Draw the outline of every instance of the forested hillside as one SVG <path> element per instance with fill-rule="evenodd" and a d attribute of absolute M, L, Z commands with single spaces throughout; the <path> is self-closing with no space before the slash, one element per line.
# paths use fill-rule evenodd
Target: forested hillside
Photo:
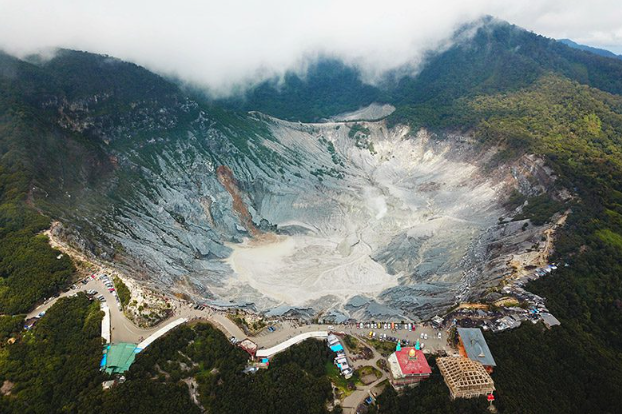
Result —
<path fill-rule="evenodd" d="M 12 337 L 18 339 L 14 344 L 0 343 L 0 384 L 9 384 L 10 393 L 0 397 L 0 413 L 94 413 L 119 414 L 123 413 L 168 414 L 173 412 L 198 413 L 203 411 L 191 400 L 189 389 L 197 389 L 199 402 L 209 413 L 329 413 L 325 406 L 333 394 L 325 371 L 326 363 L 332 360 L 331 354 L 323 342 L 311 340 L 298 345 L 272 359 L 270 369 L 248 374 L 242 373 L 249 356 L 239 348 L 231 345 L 223 333 L 210 325 L 181 326 L 139 354 L 127 375 L 127 381 L 103 392 L 101 384 L 108 377 L 99 371 L 99 362 L 102 356 L 102 340 L 100 336 L 101 313 L 98 304 L 90 302 L 83 294 L 73 298 L 64 298 L 51 308 L 44 318 L 29 332 L 21 332 L 20 326 L 13 326 L 10 319 L 0 318 L 0 338 Z"/>
<path fill-rule="evenodd" d="M 363 83 L 356 69 L 348 66 L 338 60 L 326 58 L 322 58 L 315 62 L 310 63 L 303 76 L 293 72 L 286 73 L 282 79 L 275 78 L 261 83 L 251 88 L 240 96 L 219 100 L 218 103 L 238 110 L 257 110 L 282 119 L 297 121 L 315 121 L 371 104 L 372 102 L 385 100 L 384 91 L 376 87 Z"/>
<path fill-rule="evenodd" d="M 55 293 L 68 282 L 73 271 L 73 266 L 67 256 L 57 260 L 58 253 L 50 248 L 45 237 L 36 235 L 41 231 L 49 227 L 49 218 L 43 217 L 33 208 L 27 205 L 28 195 L 34 183 L 39 169 L 43 169 L 44 158 L 39 158 L 48 141 L 51 132 L 41 128 L 33 109 L 26 102 L 24 92 L 32 88 L 28 66 L 0 53 L 0 150 L 0 313 L 7 313 L 11 314 L 28 311 L 36 301 Z M 20 83 L 15 80 L 23 76 L 24 80 L 23 89 L 19 88 Z"/>
<path fill-rule="evenodd" d="M 386 79 L 373 86 L 364 84 L 357 69 L 329 59 L 320 60 L 309 68 L 304 76 L 289 71 L 282 80 L 274 79 L 260 84 L 241 96 L 218 102 L 240 109 L 260 111 L 284 119 L 306 121 L 315 121 L 343 112 L 355 110 L 372 102 L 390 103 L 398 108 L 390 120 L 391 124 L 408 122 L 423 125 L 444 127 L 448 118 L 456 116 L 455 99 L 518 90 L 532 85 L 547 73 L 553 72 L 572 80 L 615 94 L 622 93 L 622 61 L 576 49 L 502 21 L 488 17 L 462 27 L 454 36 L 453 45 L 447 50 L 430 52 L 416 74 L 400 68 L 386 75 Z M 467 123 L 474 121 L 468 115 L 461 120 Z"/>
<path fill-rule="evenodd" d="M 516 330 L 486 336 L 498 366 L 493 375 L 498 397 L 496 405 L 500 412 L 515 413 L 616 413 L 622 397 L 622 159 L 622 97 L 584 86 L 560 76 L 545 75 L 532 86 L 512 92 L 458 99 L 454 103 L 457 112 L 444 121 L 452 128 L 470 130 L 483 149 L 495 144 L 504 148 L 493 162 L 503 162 L 527 153 L 542 154 L 557 173 L 558 185 L 571 189 L 575 195 L 568 220 L 557 236 L 554 260 L 567 264 L 551 275 L 527 286 L 530 291 L 547 298 L 547 305 L 563 324 L 549 331 L 540 326 L 523 326 Z M 436 402 L 428 395 L 429 406 L 412 405 L 423 398 L 423 389 L 399 397 L 389 392 L 379 399 L 379 413 L 405 413 L 434 412 Z M 479 409 L 456 405 L 454 411 L 478 413 Z M 466 116 L 470 121 L 467 128 L 462 122 Z M 444 395 L 447 389 L 437 388 Z"/>
<path fill-rule="evenodd" d="M 198 388 L 200 404 L 211 412 L 324 413 L 331 393 L 324 369 L 329 356 L 324 346 L 310 341 L 274 358 L 270 370 L 251 375 L 241 374 L 247 356 L 209 325 L 183 326 L 141 354 L 128 374 L 128 381 L 108 393 L 101 392 L 99 312 L 84 296 L 59 301 L 30 333 L 20 330 L 21 317 L 7 316 L 29 311 L 37 302 L 70 283 L 75 268 L 69 259 L 50 248 L 42 232 L 51 221 L 38 207 L 62 220 L 76 205 L 98 205 L 116 168 L 115 150 L 131 148 L 130 157 L 143 156 L 157 166 L 156 151 L 167 144 L 165 139 L 144 150 L 141 144 L 171 130 L 167 138 L 188 134 L 184 126 L 197 118 L 197 110 L 177 86 L 137 66 L 86 53 L 65 51 L 50 61 L 21 61 L 0 53 L 0 315 L 0 350 L 0 380 L 13 384 L 11 394 L 0 398 L 0 412 L 46 413 L 63 412 L 144 413 L 199 412 L 189 395 L 189 382 Z M 403 124 L 438 131 L 458 131 L 473 138 L 483 153 L 493 146 L 500 149 L 491 164 L 509 162 L 525 154 L 539 154 L 555 172 L 557 186 L 571 191 L 570 212 L 567 223 L 556 235 L 554 260 L 562 264 L 555 273 L 528 286 L 529 290 L 547 298 L 547 306 L 563 324 L 551 330 L 529 325 L 487 338 L 498 365 L 493 375 L 497 389 L 497 409 L 503 413 L 617 413 L 622 395 L 622 62 L 574 49 L 510 25 L 487 20 L 469 40 L 462 38 L 446 51 L 430 55 L 420 73 L 379 87 L 362 84 L 355 70 L 333 60 L 316 64 L 304 79 L 289 73 L 280 85 L 274 80 L 255 87 L 244 99 L 219 102 L 239 110 L 258 110 L 291 120 L 316 120 L 377 101 L 391 103 L 398 108 L 387 120 L 389 126 Z M 389 390 L 378 398 L 377 413 L 482 412 L 483 400 L 449 402 L 447 389 L 436 374 L 429 382 L 400 396 Z M 258 123 L 214 107 L 223 130 L 232 131 L 229 142 L 214 132 L 215 139 L 199 144 L 224 153 L 239 152 L 278 169 L 278 160 L 254 146 L 251 137 Z M 557 206 L 533 203 L 530 218 L 534 224 L 548 220 Z M 122 182 L 118 198 L 130 193 L 132 175 L 127 173 Z"/>
<path fill-rule="evenodd" d="M 49 310 L 46 316 L 29 332 L 23 332 L 20 328 L 7 335 L 19 339 L 13 344 L 3 342 L 0 346 L 0 382 L 10 384 L 10 394 L 0 397 L 0 413 L 41 413 L 80 412 L 79 407 L 101 392 L 101 382 L 103 378 L 97 369 L 101 358 L 102 342 L 100 335 L 101 315 L 98 304 L 90 302 L 84 294 L 77 297 L 69 299 L 63 298 Z"/>

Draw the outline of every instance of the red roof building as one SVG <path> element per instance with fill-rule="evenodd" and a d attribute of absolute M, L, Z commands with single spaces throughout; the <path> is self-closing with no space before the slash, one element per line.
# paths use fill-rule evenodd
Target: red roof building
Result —
<path fill-rule="evenodd" d="M 251 358 L 255 358 L 256 353 L 258 348 L 257 344 L 252 341 L 248 339 L 244 339 L 244 340 L 238 343 L 238 346 L 248 352 L 251 357 Z"/>
<path fill-rule="evenodd" d="M 391 371 L 392 377 L 391 383 L 396 387 L 404 386 L 409 384 L 416 383 L 429 377 L 431 373 L 431 369 L 427 361 L 423 352 L 413 347 L 406 347 L 398 350 L 389 356 L 388 360 Z"/>

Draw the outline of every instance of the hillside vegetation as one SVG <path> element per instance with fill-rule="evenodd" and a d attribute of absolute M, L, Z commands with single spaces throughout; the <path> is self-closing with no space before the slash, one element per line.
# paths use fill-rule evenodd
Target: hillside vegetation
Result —
<path fill-rule="evenodd" d="M 101 358 L 102 342 L 100 335 L 100 326 L 102 314 L 97 303 L 91 303 L 85 295 L 81 294 L 74 298 L 63 298 L 56 303 L 30 332 L 20 333 L 15 332 L 11 335 L 19 339 L 13 344 L 1 343 L 0 348 L 0 382 L 8 381 L 13 384 L 10 395 L 0 397 L 0 413 L 46 413 L 79 412 L 81 404 L 92 399 L 101 389 L 102 377 L 97 369 Z"/>
<path fill-rule="evenodd" d="M 363 85 L 355 71 L 337 63 L 312 69 L 306 82 L 291 74 L 280 89 L 273 82 L 256 87 L 246 102 L 228 102 L 234 108 L 262 110 L 289 119 L 314 120 L 376 101 L 393 103 L 398 109 L 386 122 L 471 134 L 483 152 L 494 146 L 501 148 L 492 163 L 503 163 L 531 153 L 543 156 L 557 177 L 556 186 L 571 191 L 570 214 L 565 226 L 557 232 L 553 260 L 562 263 L 557 271 L 527 287 L 547 299 L 547 306 L 563 324 L 551 330 L 529 325 L 487 338 L 498 365 L 493 376 L 497 389 L 497 407 L 501 413 L 617 413 L 622 396 L 622 144 L 622 62 L 579 51 L 506 24 L 491 22 L 482 26 L 470 41 L 459 42 L 443 53 L 433 54 L 418 76 L 403 78 L 383 88 Z M 86 205 L 92 209 L 110 189 L 102 184 L 115 168 L 114 152 L 130 148 L 128 159 L 143 158 L 157 168 L 157 154 L 171 142 L 164 140 L 145 148 L 143 143 L 166 132 L 169 140 L 189 134 L 188 121 L 198 115 L 177 87 L 143 69 L 108 58 L 68 51 L 49 62 L 26 63 L 0 54 L 0 314 L 23 313 L 70 282 L 74 268 L 69 259 L 50 248 L 41 233 L 50 222 L 36 207 L 60 219 Z M 246 356 L 215 329 L 204 325 L 181 327 L 140 355 L 128 375 L 128 381 L 108 393 L 101 392 L 99 310 L 81 295 L 58 302 L 31 332 L 21 333 L 14 317 L 0 316 L 0 380 L 14 384 L 11 394 L 0 398 L 0 412 L 47 413 L 198 412 L 184 380 L 196 379 L 200 403 L 211 412 L 323 413 L 330 398 L 330 385 L 324 371 L 328 357 L 325 346 L 310 341 L 274 358 L 270 370 L 251 375 L 241 374 Z M 384 413 L 448 412 L 473 413 L 482 411 L 482 400 L 449 402 L 448 393 L 437 375 L 420 387 L 399 396 L 387 390 L 373 410 Z M 256 149 L 251 138 L 263 127 L 243 116 L 216 109 L 219 130 L 238 131 L 228 140 L 214 132 L 215 139 L 198 142 L 209 154 L 242 153 L 275 169 L 283 160 Z M 535 224 L 547 222 L 562 207 L 549 197 L 533 198 L 523 214 Z M 129 204 L 136 176 L 130 167 L 119 178 L 116 202 Z M 59 117 L 59 109 L 67 98 L 78 105 L 71 118 Z M 91 105 L 91 112 L 82 111 L 79 104 Z M 10 336 L 18 339 L 14 345 L 5 344 Z M 39 204 L 30 203 L 35 193 Z"/>
<path fill-rule="evenodd" d="M 502 92 L 514 92 L 532 85 L 545 75 L 552 72 L 574 81 L 616 94 L 622 93 L 622 61 L 571 48 L 564 44 L 490 17 L 463 26 L 455 35 L 450 49 L 428 53 L 424 64 L 416 74 L 401 67 L 386 76 L 384 80 L 373 86 L 363 83 L 358 69 L 328 58 L 320 59 L 303 74 L 289 72 L 281 79 L 273 79 L 263 82 L 242 95 L 217 102 L 239 109 L 260 111 L 283 119 L 312 122 L 343 112 L 352 111 L 375 102 L 393 104 L 397 109 L 389 118 L 390 124 L 405 123 L 443 127 L 460 115 L 454 105 L 457 99 Z M 463 126 L 475 120 L 466 114 L 460 118 Z"/>
<path fill-rule="evenodd" d="M 45 237 L 37 234 L 50 226 L 50 221 L 27 204 L 28 193 L 35 179 L 37 164 L 31 157 L 39 151 L 40 140 L 45 140 L 45 133 L 37 129 L 31 115 L 13 95 L 15 91 L 4 77 L 0 77 L 0 313 L 14 314 L 27 311 L 39 300 L 55 293 L 69 281 L 73 272 L 73 265 L 67 257 L 57 258 L 59 252 L 50 248 Z"/>
<path fill-rule="evenodd" d="M 497 406 L 499 412 L 516 413 L 616 413 L 622 396 L 622 200 L 622 98 L 577 83 L 559 76 L 545 75 L 532 86 L 515 92 L 480 96 L 455 102 L 456 108 L 463 108 L 454 120 L 457 129 L 463 116 L 468 116 L 473 126 L 471 130 L 483 149 L 495 144 L 504 148 L 493 162 L 507 161 L 526 153 L 542 154 L 556 173 L 558 185 L 568 188 L 575 194 L 567 224 L 558 232 L 553 260 L 568 264 L 549 276 L 527 286 L 533 292 L 547 298 L 547 305 L 563 324 L 549 331 L 540 326 L 527 325 L 506 333 L 486 335 L 497 364 L 493 377 L 497 390 Z M 400 397 L 388 392 L 379 399 L 379 413 L 438 412 L 438 402 L 424 392 L 422 387 L 421 391 L 412 391 Z M 481 409 L 456 402 L 451 412 L 480 413 Z M 448 398 L 448 389 L 428 387 L 429 392 L 438 392 Z M 414 401 L 431 403 L 421 405 Z"/>
<path fill-rule="evenodd" d="M 332 389 L 324 368 L 331 359 L 331 353 L 322 341 L 310 340 L 293 347 L 272 359 L 270 369 L 247 375 L 242 372 L 249 356 L 239 348 L 231 345 L 222 332 L 209 325 L 181 326 L 140 353 L 126 376 L 127 381 L 105 392 L 100 384 L 108 377 L 98 369 L 102 354 L 102 340 L 100 336 L 101 313 L 98 304 L 89 302 L 85 295 L 81 294 L 73 298 L 64 298 L 54 305 L 30 332 L 23 333 L 7 318 L 0 319 L 0 338 L 10 336 L 18 339 L 14 344 L 0 344 L 0 384 L 7 380 L 12 386 L 10 395 L 0 396 L 0 413 L 91 413 L 120 414 L 124 413 L 167 414 L 174 412 L 197 413 L 203 412 L 190 398 L 189 387 L 196 387 L 200 404 L 210 413 L 235 413 L 246 412 L 271 414 L 276 413 L 328 413 L 326 406 L 332 395 Z"/>

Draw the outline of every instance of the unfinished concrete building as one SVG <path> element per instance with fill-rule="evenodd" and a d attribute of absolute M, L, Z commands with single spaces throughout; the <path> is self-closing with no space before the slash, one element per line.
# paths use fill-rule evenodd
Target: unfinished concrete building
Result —
<path fill-rule="evenodd" d="M 482 396 L 492 393 L 495 389 L 494 382 L 484 367 L 481 363 L 464 357 L 445 357 L 437 359 L 437 364 L 450 391 L 452 399 L 459 398 L 470 398 Z"/>

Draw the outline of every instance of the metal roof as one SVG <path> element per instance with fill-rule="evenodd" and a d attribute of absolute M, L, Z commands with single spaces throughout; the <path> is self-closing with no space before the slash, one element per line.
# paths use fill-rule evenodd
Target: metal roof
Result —
<path fill-rule="evenodd" d="M 128 370 L 131 365 L 134 361 L 137 349 L 136 344 L 128 343 L 117 343 L 117 344 L 106 345 L 103 361 L 104 365 L 104 370 L 109 374 L 123 373 Z"/>
<path fill-rule="evenodd" d="M 496 366 L 494 359 L 481 331 L 479 328 L 458 328 L 457 330 L 469 359 L 480 362 L 485 366 Z"/>
<path fill-rule="evenodd" d="M 561 323 L 558 319 L 549 313 L 543 312 L 540 315 L 542 318 L 546 326 L 550 328 L 550 327 L 560 325 Z"/>

